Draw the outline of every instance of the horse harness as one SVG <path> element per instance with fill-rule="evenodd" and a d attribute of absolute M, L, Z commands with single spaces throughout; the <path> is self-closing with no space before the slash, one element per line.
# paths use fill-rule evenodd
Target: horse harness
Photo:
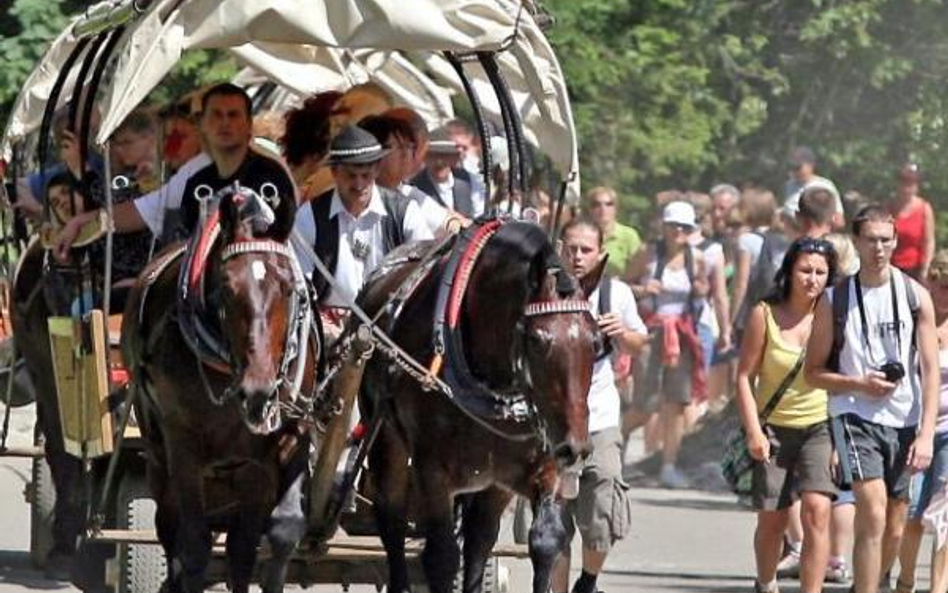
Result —
<path fill-rule="evenodd" d="M 138 313 L 140 325 L 144 323 L 144 313 L 150 290 L 161 276 L 175 263 L 183 258 L 178 281 L 178 308 L 166 313 L 158 325 L 171 321 L 175 316 L 183 338 L 199 362 L 198 367 L 202 385 L 210 401 L 216 405 L 223 405 L 231 396 L 230 388 L 218 397 L 207 378 L 204 366 L 226 375 L 234 374 L 233 362 L 228 350 L 225 337 L 220 330 L 224 319 L 223 308 L 219 307 L 213 314 L 206 298 L 204 280 L 210 254 L 219 237 L 220 230 L 219 219 L 215 213 L 209 217 L 201 232 L 188 244 L 182 244 L 160 256 L 149 265 L 142 277 L 143 289 Z M 221 248 L 221 263 L 247 254 L 270 253 L 280 256 L 289 262 L 293 278 L 293 297 L 291 301 L 288 329 L 278 376 L 277 390 L 288 389 L 288 401 L 295 401 L 300 395 L 311 333 L 314 328 L 308 288 L 294 251 L 288 245 L 268 239 L 237 241 Z M 151 337 L 160 333 L 152 330 Z"/>
<path fill-rule="evenodd" d="M 401 370 L 416 380 L 424 390 L 441 392 L 461 412 L 497 437 L 516 442 L 525 442 L 539 436 L 545 448 L 550 447 L 546 429 L 535 406 L 524 393 L 532 386 L 521 354 L 524 348 L 518 348 L 513 363 L 515 384 L 502 392 L 488 388 L 473 375 L 464 355 L 460 332 L 460 310 L 474 264 L 489 240 L 509 220 L 502 218 L 480 219 L 458 235 L 450 235 L 437 242 L 425 252 L 407 246 L 387 260 L 369 278 L 382 274 L 401 263 L 419 261 L 417 266 L 392 294 L 372 320 L 355 303 L 351 309 L 361 322 L 341 336 L 337 343 L 339 354 L 321 381 L 316 393 L 325 393 L 324 388 L 341 368 L 344 353 L 356 339 L 369 340 L 370 346 L 362 358 L 371 358 L 377 348 Z M 405 304 L 428 275 L 447 254 L 448 258 L 438 290 L 433 343 L 435 356 L 427 368 L 391 340 L 376 324 L 382 314 L 389 313 L 387 328 L 390 334 Z M 568 300 L 528 303 L 518 324 L 518 335 L 523 336 L 526 324 L 541 316 L 569 314 L 592 315 L 590 303 L 584 299 Z M 533 422 L 534 431 L 512 434 L 493 426 L 495 421 Z M 315 259 L 318 273 L 324 276 L 330 287 L 335 283 L 331 273 Z M 316 256 L 311 247 L 297 237 L 296 246 L 310 257 Z M 567 278 L 563 269 L 551 266 L 550 270 L 559 280 Z M 337 415 L 342 410 L 325 401 L 324 409 Z"/>
<path fill-rule="evenodd" d="M 584 299 L 571 299 L 532 302 L 527 304 L 517 325 L 515 334 L 519 340 L 515 343 L 512 362 L 514 382 L 504 390 L 491 389 L 473 375 L 464 352 L 460 327 L 461 309 L 473 269 L 489 240 L 507 223 L 507 219 L 490 219 L 466 228 L 457 239 L 444 270 L 436 302 L 433 344 L 435 354 L 430 367 L 435 374 L 443 370 L 444 380 L 451 389 L 447 396 L 459 410 L 496 436 L 513 441 L 527 441 L 539 435 L 545 448 L 550 445 L 546 430 L 535 404 L 526 394 L 532 390 L 532 382 L 523 355 L 525 348 L 523 343 L 528 324 L 539 317 L 554 315 L 592 315 L 590 303 Z M 496 428 L 491 421 L 513 421 L 517 423 L 533 423 L 534 431 L 512 434 Z M 551 265 L 548 271 L 562 281 L 566 278 L 562 269 Z"/>

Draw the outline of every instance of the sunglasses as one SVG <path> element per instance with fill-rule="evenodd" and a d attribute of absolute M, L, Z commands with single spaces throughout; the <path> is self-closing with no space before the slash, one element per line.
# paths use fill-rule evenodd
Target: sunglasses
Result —
<path fill-rule="evenodd" d="M 613 207 L 616 203 L 613 201 L 591 201 L 591 208 L 609 207 Z"/>
<path fill-rule="evenodd" d="M 685 232 L 690 232 L 694 230 L 694 226 L 682 223 L 666 222 L 662 223 L 667 227 L 672 228 L 678 231 Z"/>
<path fill-rule="evenodd" d="M 832 243 L 824 239 L 804 238 L 799 240 L 799 251 L 805 253 L 814 253 L 824 255 L 835 253 L 835 249 Z"/>

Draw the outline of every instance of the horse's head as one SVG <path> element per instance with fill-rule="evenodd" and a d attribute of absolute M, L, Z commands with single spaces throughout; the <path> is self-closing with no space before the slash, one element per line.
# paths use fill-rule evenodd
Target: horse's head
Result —
<path fill-rule="evenodd" d="M 280 397 L 295 397 L 298 382 L 293 375 L 302 362 L 292 360 L 305 348 L 306 332 L 300 330 L 301 319 L 309 320 L 305 294 L 300 294 L 300 272 L 292 250 L 286 243 L 289 226 L 276 224 L 266 203 L 254 194 L 235 193 L 224 197 L 219 205 L 221 238 L 213 271 L 221 329 L 227 347 L 233 380 L 226 396 L 236 401 L 246 426 L 254 433 L 267 435 L 281 426 Z"/>
<path fill-rule="evenodd" d="M 541 417 L 547 443 L 560 468 L 572 467 L 588 455 L 590 448 L 588 437 L 588 411 L 587 399 L 591 383 L 593 368 L 601 342 L 600 331 L 582 291 L 571 276 L 564 271 L 551 246 L 541 252 L 533 266 L 530 293 L 520 326 L 523 337 L 521 357 L 531 398 Z"/>

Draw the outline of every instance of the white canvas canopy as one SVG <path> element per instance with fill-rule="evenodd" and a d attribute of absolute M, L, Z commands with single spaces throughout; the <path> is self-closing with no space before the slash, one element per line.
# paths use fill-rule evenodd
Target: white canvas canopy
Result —
<path fill-rule="evenodd" d="M 395 104 L 411 107 L 433 128 L 455 117 L 451 97 L 453 91 L 438 84 L 397 51 L 359 50 L 353 51 L 336 48 L 305 46 L 269 46 L 265 44 L 248 44 L 231 50 L 248 67 L 240 72 L 233 82 L 246 87 L 269 80 L 292 94 L 275 103 L 276 108 L 290 107 L 294 98 L 304 98 L 313 94 L 331 90 L 344 91 L 354 86 L 372 82 L 384 91 Z M 292 52 L 283 51 L 292 47 Z"/>
<path fill-rule="evenodd" d="M 578 191 L 578 164 L 575 134 L 563 75 L 547 41 L 527 11 L 515 0 L 411 0 L 410 11 L 403 0 L 156 0 L 144 15 L 130 23 L 119 49 L 114 74 L 102 102 L 103 120 L 95 142 L 102 145 L 131 111 L 141 103 L 189 48 L 227 48 L 270 78 L 290 88 L 302 87 L 304 80 L 325 86 L 347 85 L 364 76 L 404 93 L 413 94 L 439 87 L 408 88 L 390 70 L 412 65 L 398 51 L 430 56 L 429 64 L 437 64 L 442 51 L 470 52 L 499 50 L 498 61 L 512 91 L 529 139 L 550 156 L 565 179 L 570 179 Z M 75 43 L 69 31 L 58 38 L 28 82 L 28 90 L 18 100 L 1 148 L 6 156 L 11 141 L 37 126 L 56 74 Z M 468 69 L 488 113 L 499 114 L 499 106 L 482 71 L 474 67 Z M 461 89 L 460 81 L 443 59 L 435 72 L 454 89 Z M 344 48 L 351 51 L 324 51 L 328 48 Z"/>
<path fill-rule="evenodd" d="M 141 19 L 134 23 L 129 41 L 118 62 L 109 94 L 105 96 L 103 122 L 97 140 L 101 144 L 173 67 L 183 51 L 196 48 L 233 48 L 252 43 L 273 51 L 280 45 L 302 45 L 391 50 L 469 51 L 498 49 L 515 33 L 519 10 L 511 10 L 495 0 L 412 0 L 412 9 L 407 11 L 403 0 L 306 0 L 271 2 L 256 0 L 186 0 L 180 8 L 170 10 L 164 23 L 161 18 L 178 0 L 158 0 Z"/>

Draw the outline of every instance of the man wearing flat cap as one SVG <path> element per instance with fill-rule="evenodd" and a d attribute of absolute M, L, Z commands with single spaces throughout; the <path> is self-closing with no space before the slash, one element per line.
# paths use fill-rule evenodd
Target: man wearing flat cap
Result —
<path fill-rule="evenodd" d="M 468 172 L 460 166 L 462 152 L 447 128 L 439 128 L 431 132 L 425 168 L 412 180 L 411 184 L 436 200 L 443 206 L 469 218 L 475 218 L 484 212 L 484 195 L 479 185 Z"/>
<path fill-rule="evenodd" d="M 311 275 L 324 321 L 331 326 L 339 326 L 342 318 L 368 276 L 379 264 L 388 252 L 406 242 L 434 238 L 416 204 L 395 191 L 380 186 L 375 182 L 380 170 L 380 162 L 386 152 L 374 135 L 357 126 L 351 125 L 343 129 L 331 142 L 328 159 L 335 187 L 314 199 L 297 212 L 296 229 L 332 273 L 336 287 L 332 288 L 322 275 L 314 271 L 315 264 L 306 253 L 299 253 L 304 272 Z"/>

